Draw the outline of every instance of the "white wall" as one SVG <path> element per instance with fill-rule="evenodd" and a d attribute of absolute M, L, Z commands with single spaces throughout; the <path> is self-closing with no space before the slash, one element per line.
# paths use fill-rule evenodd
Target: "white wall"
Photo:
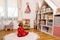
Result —
<path fill-rule="evenodd" d="M 60 8 L 60 0 L 50 0 L 59 8 Z"/>
<path fill-rule="evenodd" d="M 18 0 L 19 3 L 20 1 L 19 6 L 20 4 L 19 8 L 20 6 L 19 13 L 19 20 L 22 19 L 30 19 L 30 24 L 31 28 L 34 28 L 34 21 L 36 17 L 36 6 L 37 8 L 36 4 L 37 2 L 40 8 L 41 6 L 42 1 L 40 0 L 19 0 L 21 1 Z M 26 6 L 26 2 L 29 2 L 29 5 L 31 10 L 30 14 L 26 14 L 25 12 L 27 4 Z"/>
<path fill-rule="evenodd" d="M 22 11 L 23 16 L 22 14 L 23 19 L 30 19 L 30 24 L 31 28 L 35 27 L 32 25 L 34 25 L 34 21 L 36 16 L 36 11 L 35 13 L 36 9 L 36 1 L 34 0 L 22 0 L 22 9 L 23 13 Z M 29 5 L 31 10 L 30 14 L 26 14 L 25 12 L 26 8 L 26 2 L 29 2 Z"/>

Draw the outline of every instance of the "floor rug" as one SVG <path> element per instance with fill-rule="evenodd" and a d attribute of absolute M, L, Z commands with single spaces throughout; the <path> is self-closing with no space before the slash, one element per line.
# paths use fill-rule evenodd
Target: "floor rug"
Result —
<path fill-rule="evenodd" d="M 12 33 L 5 36 L 4 36 L 3 40 L 37 40 L 39 38 L 38 34 L 37 34 L 33 32 L 29 32 L 29 34 L 23 37 L 17 37 L 17 33 Z"/>

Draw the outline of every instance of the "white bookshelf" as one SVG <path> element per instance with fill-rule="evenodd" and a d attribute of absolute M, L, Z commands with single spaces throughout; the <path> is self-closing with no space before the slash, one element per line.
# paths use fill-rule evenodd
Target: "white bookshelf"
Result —
<path fill-rule="evenodd" d="M 39 10 L 37 14 L 38 14 L 38 16 L 40 16 L 41 18 L 39 19 L 39 17 L 37 17 L 38 22 L 40 20 L 40 27 L 41 27 L 41 31 L 47 34 L 49 34 L 52 35 L 52 29 L 53 29 L 53 10 L 48 5 L 43 5 L 40 11 L 40 13 L 39 13 Z M 40 14 L 40 15 L 39 15 Z"/>
<path fill-rule="evenodd" d="M 40 31 L 53 36 L 58 37 L 60 38 L 60 30 L 59 32 L 60 28 L 60 11 L 57 10 L 58 8 L 57 9 L 55 8 L 51 5 L 50 5 L 48 1 L 49 1 L 51 0 L 46 1 L 48 0 L 45 0 L 48 4 L 45 5 L 44 3 L 40 10 L 40 12 L 38 11 L 39 12 L 38 15 L 39 16 L 40 16 L 40 20 L 38 16 L 37 19 L 39 21 L 40 25 L 39 28 L 40 26 Z M 37 27 L 38 27 L 38 26 L 37 25 Z M 39 14 L 40 14 L 40 15 L 39 15 Z"/>

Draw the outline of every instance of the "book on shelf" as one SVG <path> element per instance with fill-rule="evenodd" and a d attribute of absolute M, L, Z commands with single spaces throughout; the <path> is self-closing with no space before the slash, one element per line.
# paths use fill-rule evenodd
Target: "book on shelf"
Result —
<path fill-rule="evenodd" d="M 53 21 L 51 20 L 47 20 L 47 24 L 48 26 L 52 26 L 53 25 Z"/>
<path fill-rule="evenodd" d="M 42 29 L 43 30 L 47 32 L 49 31 L 49 27 L 44 26 Z"/>
<path fill-rule="evenodd" d="M 46 20 L 41 20 L 41 24 L 43 25 L 46 25 Z"/>

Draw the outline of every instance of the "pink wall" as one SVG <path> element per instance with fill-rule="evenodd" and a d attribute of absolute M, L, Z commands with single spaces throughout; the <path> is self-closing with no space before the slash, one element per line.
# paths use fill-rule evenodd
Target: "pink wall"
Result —
<path fill-rule="evenodd" d="M 60 37 L 60 26 L 55 26 L 54 29 L 53 35 L 57 37 Z"/>

